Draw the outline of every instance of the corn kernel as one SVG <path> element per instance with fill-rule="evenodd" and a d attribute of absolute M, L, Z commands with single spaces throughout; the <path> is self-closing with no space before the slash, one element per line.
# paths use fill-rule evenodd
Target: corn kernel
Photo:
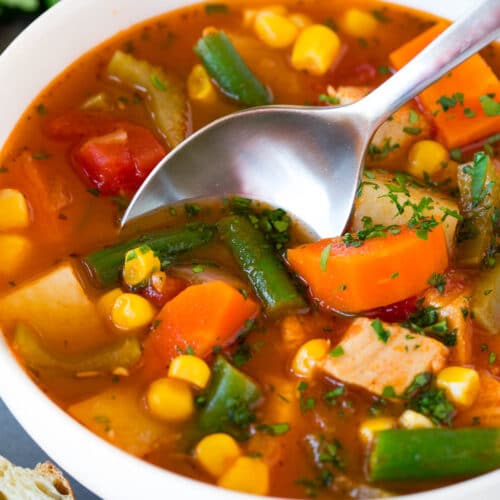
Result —
<path fill-rule="evenodd" d="M 341 44 L 338 36 L 335 32 L 323 25 L 313 25 L 304 29 L 297 39 L 294 46 L 292 54 L 292 66 L 298 70 L 305 70 L 313 75 L 320 76 L 325 74 L 331 66 L 339 53 Z"/>
<path fill-rule="evenodd" d="M 193 101 L 200 102 L 206 104 L 214 103 L 217 98 L 217 92 L 204 66 L 200 64 L 196 64 L 192 69 L 187 82 L 189 98 Z"/>
<path fill-rule="evenodd" d="M 269 491 L 269 466 L 260 459 L 248 457 L 239 457 L 234 463 L 220 478 L 217 483 L 221 487 L 237 491 L 258 495 L 267 495 Z"/>
<path fill-rule="evenodd" d="M 423 415 L 419 413 L 412 410 L 405 410 L 399 418 L 399 423 L 403 428 L 410 429 L 431 428 L 435 427 L 434 423 L 430 419 Z"/>
<path fill-rule="evenodd" d="M 11 275 L 19 270 L 23 265 L 27 259 L 31 251 L 31 243 L 26 237 L 18 235 L 0 234 L 0 275 Z"/>
<path fill-rule="evenodd" d="M 168 373 L 169 377 L 185 381 L 200 389 L 204 389 L 208 384 L 211 374 L 210 369 L 206 362 L 200 358 L 192 355 L 179 355 L 171 362 Z"/>
<path fill-rule="evenodd" d="M 431 177 L 441 170 L 448 160 L 448 151 L 438 142 L 430 140 L 423 140 L 415 143 L 410 149 L 408 159 L 408 172 L 415 177 L 422 179 L 424 178 L 424 172 L 431 176 Z"/>
<path fill-rule="evenodd" d="M 143 328 L 150 324 L 156 315 L 156 311 L 152 305 L 144 298 L 136 294 L 122 293 L 115 301 L 112 308 L 111 317 L 113 324 L 119 329 L 128 331 Z"/>
<path fill-rule="evenodd" d="M 236 441 L 230 435 L 222 433 L 218 433 L 209 435 L 202 439 L 197 445 L 195 449 L 195 458 L 206 471 L 214 477 L 218 478 L 223 475 L 236 460 L 240 457 L 242 453 L 240 448 Z"/>
<path fill-rule="evenodd" d="M 270 11 L 265 10 L 258 13 L 255 20 L 254 27 L 255 32 L 259 39 L 272 48 L 284 48 L 292 44 L 298 35 L 298 29 L 292 21 L 283 16 Z"/>
<path fill-rule="evenodd" d="M 360 38 L 369 37 L 373 35 L 377 29 L 378 23 L 373 15 L 360 9 L 352 8 L 347 10 L 342 18 L 341 23 L 342 30 L 349 35 Z"/>
<path fill-rule="evenodd" d="M 19 229 L 27 227 L 30 222 L 30 218 L 28 206 L 25 197 L 20 191 L 13 189 L 0 189 L 0 230 Z"/>
<path fill-rule="evenodd" d="M 300 13 L 293 13 L 288 16 L 288 19 L 300 30 L 301 30 L 313 24 L 313 23 L 312 19 L 308 16 L 304 14 Z"/>
<path fill-rule="evenodd" d="M 117 299 L 121 296 L 123 292 L 120 288 L 116 288 L 106 293 L 100 297 L 97 303 L 97 308 L 102 317 L 106 319 L 111 320 L 113 307 Z"/>
<path fill-rule="evenodd" d="M 155 255 L 152 249 L 146 245 L 135 248 L 127 252 L 125 256 L 125 262 L 123 272 L 123 278 L 125 283 L 130 286 L 135 286 L 148 280 L 152 273 L 160 270 L 161 266 L 160 260 Z"/>
<path fill-rule="evenodd" d="M 476 370 L 468 368 L 453 366 L 442 369 L 437 376 L 436 383 L 438 387 L 444 389 L 448 398 L 454 403 L 462 407 L 470 407 L 475 401 L 479 392 L 480 384 L 479 376 Z"/>
<path fill-rule="evenodd" d="M 362 442 L 366 445 L 372 442 L 377 432 L 394 428 L 397 426 L 397 422 L 395 418 L 391 417 L 378 417 L 369 419 L 363 422 L 359 428 L 359 436 Z"/>
<path fill-rule="evenodd" d="M 318 362 L 319 361 L 325 358 L 330 348 L 330 342 L 325 339 L 313 339 L 302 345 L 297 352 L 292 362 L 292 371 L 297 375 L 309 378 L 311 377 Z"/>
<path fill-rule="evenodd" d="M 179 422 L 184 421 L 190 418 L 194 412 L 194 405 L 193 396 L 189 385 L 182 381 L 168 378 L 160 378 L 151 383 L 147 391 L 146 398 L 149 411 L 156 418 L 170 422 Z"/>

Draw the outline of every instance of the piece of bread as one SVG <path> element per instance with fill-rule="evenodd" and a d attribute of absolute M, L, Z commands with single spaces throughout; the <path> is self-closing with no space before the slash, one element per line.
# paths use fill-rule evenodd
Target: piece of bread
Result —
<path fill-rule="evenodd" d="M 34 470 L 18 467 L 14 465 L 4 458 L 0 456 L 0 500 L 74 500 L 74 496 L 71 488 L 68 482 L 63 476 L 59 469 L 49 462 L 45 462 L 41 464 L 37 464 Z"/>

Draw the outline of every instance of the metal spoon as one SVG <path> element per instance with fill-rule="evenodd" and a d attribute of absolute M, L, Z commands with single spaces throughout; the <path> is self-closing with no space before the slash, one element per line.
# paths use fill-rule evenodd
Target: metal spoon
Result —
<path fill-rule="evenodd" d="M 309 107 L 271 106 L 256 108 L 219 119 L 191 136 L 167 156 L 153 171 L 134 197 L 122 220 L 122 227 L 130 221 L 158 208 L 192 198 L 237 195 L 260 200 L 285 209 L 297 217 L 321 238 L 340 235 L 348 223 L 356 193 L 367 147 L 374 132 L 393 112 L 464 60 L 500 36 L 500 0 L 483 0 L 472 10 L 455 23 L 408 64 L 382 85 L 358 102 L 346 106 L 332 107 Z"/>

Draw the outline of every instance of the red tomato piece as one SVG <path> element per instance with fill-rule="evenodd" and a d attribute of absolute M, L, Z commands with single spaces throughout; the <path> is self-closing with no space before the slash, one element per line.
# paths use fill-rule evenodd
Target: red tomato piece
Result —
<path fill-rule="evenodd" d="M 100 193 L 105 195 L 128 194 L 134 193 L 154 167 L 165 156 L 166 151 L 150 131 L 142 127 L 124 122 L 116 123 L 116 129 L 108 134 L 90 138 L 73 150 L 72 157 L 73 167 L 78 174 L 84 178 L 91 187 L 98 189 Z"/>
<path fill-rule="evenodd" d="M 101 135 L 114 131 L 114 120 L 110 117 L 101 113 L 92 113 L 79 110 L 74 110 L 46 121 L 44 128 L 45 133 L 52 139 L 66 141 L 72 141 L 81 140 L 86 137 Z"/>
<path fill-rule="evenodd" d="M 182 279 L 171 276 L 165 275 L 165 279 L 160 284 L 156 283 L 148 283 L 148 286 L 141 291 L 141 294 L 156 306 L 161 308 L 170 300 L 172 299 L 187 287 L 189 283 Z"/>
<path fill-rule="evenodd" d="M 368 317 L 379 318 L 383 321 L 391 323 L 402 322 L 408 319 L 408 317 L 417 309 L 417 297 L 412 297 L 399 302 L 363 313 L 364 316 Z"/>

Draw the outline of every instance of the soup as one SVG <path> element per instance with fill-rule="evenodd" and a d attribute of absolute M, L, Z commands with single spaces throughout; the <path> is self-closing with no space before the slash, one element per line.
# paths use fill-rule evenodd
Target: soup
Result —
<path fill-rule="evenodd" d="M 281 497 L 366 498 L 430 489 L 498 468 L 500 461 L 499 299 L 500 273 L 496 264 L 500 194 L 498 172 L 500 61 L 496 46 L 474 56 L 394 114 L 372 139 L 350 226 L 344 236 L 314 242 L 290 213 L 241 196 L 187 202 L 164 209 L 120 234 L 119 219 L 135 191 L 158 162 L 193 131 L 222 116 L 250 106 L 275 103 L 313 106 L 340 105 L 357 101 L 399 69 L 447 27 L 444 21 L 399 7 L 364 1 L 343 6 L 329 2 L 290 2 L 278 5 L 214 3 L 190 7 L 135 26 L 82 57 L 37 97 L 18 124 L 0 156 L 0 326 L 16 358 L 47 395 L 90 431 L 133 455 L 180 474 L 234 490 Z"/>

